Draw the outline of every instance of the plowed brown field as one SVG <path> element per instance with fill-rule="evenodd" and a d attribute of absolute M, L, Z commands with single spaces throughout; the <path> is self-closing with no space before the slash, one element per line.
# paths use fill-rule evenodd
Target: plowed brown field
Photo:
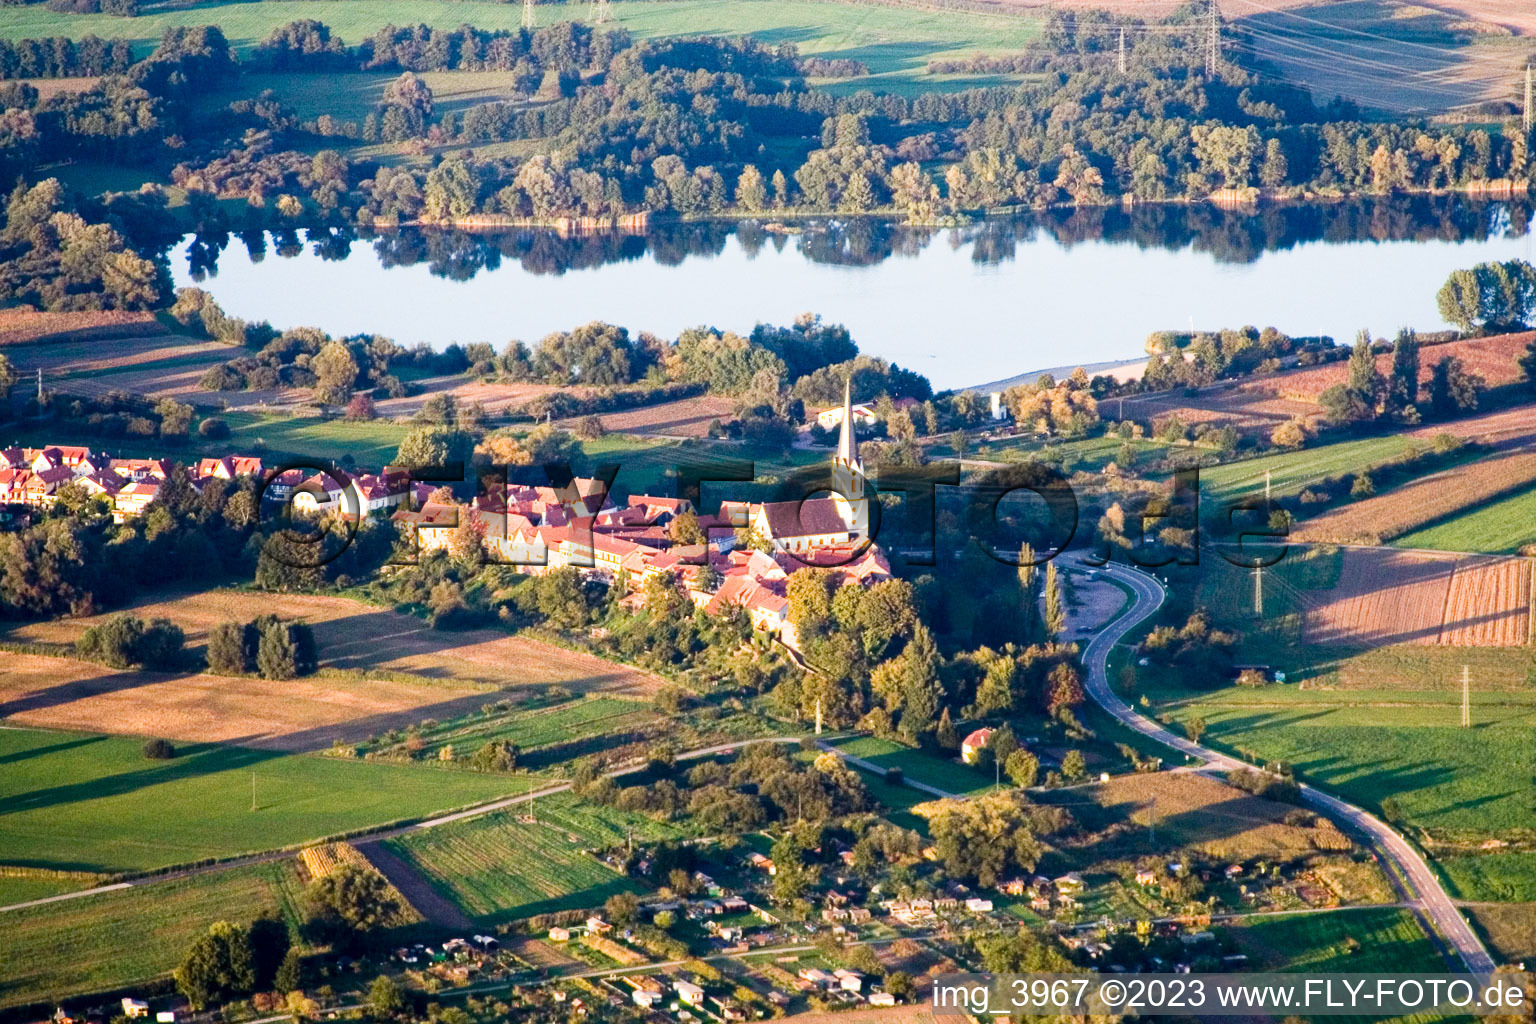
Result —
<path fill-rule="evenodd" d="M 1346 548 L 1336 586 L 1329 590 L 1299 592 L 1306 606 L 1302 639 L 1309 644 L 1350 647 L 1372 647 L 1404 643 L 1455 646 L 1518 646 L 1530 642 L 1531 563 L 1528 559 L 1498 556 L 1458 555 L 1384 548 Z"/>
<path fill-rule="evenodd" d="M 1102 414 L 1132 419 L 1150 427 L 1157 420 L 1174 413 L 1188 426 L 1206 422 L 1233 426 L 1248 434 L 1267 434 L 1277 426 L 1293 418 L 1308 420 L 1322 417 L 1323 410 L 1317 399 L 1327 388 L 1347 379 L 1347 363 L 1341 361 L 1321 366 L 1299 368 L 1267 376 L 1217 384 L 1190 395 L 1181 390 L 1129 397 L 1120 406 L 1108 400 L 1101 409 Z M 1482 376 L 1491 387 L 1509 384 L 1521 379 L 1515 360 L 1536 337 L 1536 331 L 1425 346 L 1420 353 L 1420 377 L 1427 387 L 1434 363 L 1447 354 L 1461 359 L 1468 370 Z M 1377 369 L 1384 374 L 1390 371 L 1391 354 L 1377 356 Z M 1433 430 L 1456 429 L 1454 423 Z"/>
<path fill-rule="evenodd" d="M 1519 380 L 1521 376 L 1515 360 L 1536 337 L 1536 331 L 1451 342 L 1423 347 L 1420 351 L 1420 382 L 1426 386 L 1432 375 L 1433 365 L 1448 356 L 1460 359 L 1467 370 L 1483 377 L 1489 386 L 1498 386 Z M 1347 381 L 1347 362 L 1341 361 L 1326 365 L 1295 370 L 1271 378 L 1281 396 L 1300 401 L 1315 402 L 1326 388 Z M 1386 353 L 1376 356 L 1376 370 L 1383 375 L 1390 373 L 1392 356 Z"/>
<path fill-rule="evenodd" d="M 39 312 L 28 309 L 0 309 L 0 346 L 69 339 L 161 333 L 162 329 L 153 314 L 115 311 Z"/>

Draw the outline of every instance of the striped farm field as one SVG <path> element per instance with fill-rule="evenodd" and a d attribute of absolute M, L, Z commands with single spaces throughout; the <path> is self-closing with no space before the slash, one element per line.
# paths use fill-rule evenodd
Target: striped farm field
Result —
<path fill-rule="evenodd" d="M 1307 643 L 1335 647 L 1371 647 L 1405 643 L 1464 647 L 1524 645 L 1530 640 L 1531 563 L 1527 558 L 1463 555 L 1369 547 L 1346 549 L 1336 584 L 1329 589 L 1301 592 L 1306 608 L 1302 634 Z"/>
<path fill-rule="evenodd" d="M 1382 543 L 1522 489 L 1536 481 L 1536 452 L 1524 451 L 1492 456 L 1431 474 L 1373 497 L 1343 505 L 1303 522 L 1291 532 L 1291 540 L 1299 542 L 1349 543 Z"/>
<path fill-rule="evenodd" d="M 453 823 L 386 841 L 389 850 L 425 876 L 438 891 L 480 924 L 493 925 L 560 910 L 597 908 L 615 893 L 642 891 L 635 882 L 613 870 L 588 851 L 623 843 L 632 828 L 637 841 L 680 837 L 681 831 L 638 814 L 632 815 L 581 803 L 573 797 L 562 795 L 536 802 L 533 822 L 516 813 L 500 813 Z"/>

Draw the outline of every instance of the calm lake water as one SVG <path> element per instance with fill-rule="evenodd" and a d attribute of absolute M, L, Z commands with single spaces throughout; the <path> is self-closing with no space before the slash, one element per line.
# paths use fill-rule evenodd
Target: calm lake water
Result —
<path fill-rule="evenodd" d="M 1489 259 L 1534 258 L 1530 203 L 1421 197 L 1225 212 L 1202 206 L 1097 210 L 990 220 L 957 229 L 919 229 L 867 221 L 818 221 L 796 236 L 770 233 L 754 222 L 658 225 L 644 235 L 570 238 L 535 229 L 491 234 L 406 230 L 376 235 L 312 231 L 186 239 L 171 256 L 176 285 L 201 284 L 232 314 L 285 327 L 311 324 L 336 335 L 369 331 L 413 344 L 536 339 L 596 318 L 667 337 L 700 323 L 745 333 L 757 322 L 786 323 L 805 310 L 848 325 L 862 350 L 924 373 L 940 389 L 980 384 L 1045 367 L 1135 359 L 1152 330 L 1273 325 L 1294 335 L 1326 334 L 1348 342 L 1362 326 L 1381 336 L 1402 327 L 1443 328 L 1433 296 L 1450 271 Z"/>

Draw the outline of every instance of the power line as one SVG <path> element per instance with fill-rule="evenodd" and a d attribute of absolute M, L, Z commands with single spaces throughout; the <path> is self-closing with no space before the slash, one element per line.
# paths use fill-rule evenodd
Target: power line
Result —
<path fill-rule="evenodd" d="M 1526 69 L 1523 111 L 1523 124 L 1525 132 L 1529 135 L 1536 121 L 1536 112 L 1533 112 L 1533 79 L 1536 79 L 1536 67 L 1528 64 Z"/>
<path fill-rule="evenodd" d="M 1213 77 L 1217 74 L 1220 60 L 1220 21 L 1217 0 L 1210 0 L 1208 12 L 1208 32 L 1206 62 L 1206 72 L 1208 76 Z"/>
<path fill-rule="evenodd" d="M 1445 55 L 1453 55 L 1453 51 L 1440 47 L 1397 38 L 1307 17 L 1296 13 L 1267 6 L 1254 0 L 1239 0 L 1237 1 L 1264 12 L 1279 15 L 1327 29 L 1334 32 L 1344 32 L 1388 42 L 1395 46 L 1408 46 Z"/>
<path fill-rule="evenodd" d="M 1264 30 L 1249 28 L 1250 35 L 1275 45 L 1288 47 L 1334 61 L 1346 60 L 1355 65 L 1365 65 L 1379 69 L 1394 82 L 1407 78 L 1434 79 L 1438 76 L 1464 71 L 1463 67 L 1444 67 L 1405 72 L 1400 63 L 1381 61 L 1351 53 L 1345 53 L 1312 44 L 1294 36 L 1280 35 Z M 1503 74 L 1487 78 L 1465 76 L 1452 80 L 1461 82 L 1495 81 L 1508 76 L 1513 70 L 1508 70 Z M 1287 55 L 1282 59 L 1291 60 L 1300 60 Z M 1341 73 L 1346 73 L 1346 68 L 1336 68 Z"/>

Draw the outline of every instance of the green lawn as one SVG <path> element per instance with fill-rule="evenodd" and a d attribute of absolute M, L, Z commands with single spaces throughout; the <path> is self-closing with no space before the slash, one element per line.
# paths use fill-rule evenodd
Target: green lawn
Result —
<path fill-rule="evenodd" d="M 507 795 L 508 781 L 467 772 L 431 772 L 409 767 L 210 745 L 189 745 L 172 761 L 148 761 L 141 755 L 141 740 L 34 730 L 4 729 L 0 737 L 0 863 L 65 870 L 129 872 L 280 847 L 351 830 L 424 815 Z M 251 811 L 252 775 L 256 780 L 258 811 Z"/>
<path fill-rule="evenodd" d="M 293 860 L 242 867 L 6 913 L 0 919 L 0 1007 L 55 1000 L 72 995 L 113 989 L 163 976 L 176 966 L 194 938 L 216 920 L 247 922 L 266 911 L 294 918 L 294 905 L 301 886 Z"/>
<path fill-rule="evenodd" d="M 1447 965 L 1410 911 L 1398 907 L 1311 914 L 1300 914 L 1251 918 L 1232 930 L 1242 948 L 1269 970 L 1316 973 L 1401 973 L 1445 971 Z"/>
<path fill-rule="evenodd" d="M 1536 902 L 1536 851 L 1518 851 L 1440 858 L 1438 862 L 1454 896 L 1463 899 L 1478 901 L 1513 902 Z"/>
<path fill-rule="evenodd" d="M 995 780 L 978 771 L 961 763 L 907 747 L 892 741 L 869 736 L 833 741 L 840 750 L 873 763 L 882 768 L 900 768 L 906 779 L 926 783 L 951 793 L 963 794 L 985 792 L 993 786 Z M 928 798 L 919 793 L 917 797 L 921 800 Z"/>
<path fill-rule="evenodd" d="M 313 457 L 339 463 L 345 455 L 352 455 L 358 466 L 376 470 L 393 459 L 401 441 L 413 427 L 386 420 L 363 421 L 331 420 L 265 415 L 243 412 L 231 412 L 220 415 L 231 427 L 231 438 L 217 444 L 222 451 L 242 451 L 259 452 L 270 460 L 288 457 Z"/>
<path fill-rule="evenodd" d="M 398 77 L 398 72 L 371 71 L 341 75 L 314 73 L 257 73 L 244 76 L 226 89 L 207 93 L 199 97 L 199 108 L 213 113 L 230 103 L 270 89 L 305 122 L 329 114 L 341 121 L 358 123 L 379 104 L 388 85 Z M 459 112 L 476 104 L 507 99 L 516 80 L 511 71 L 434 71 L 419 74 L 433 92 L 435 113 Z"/>
<path fill-rule="evenodd" d="M 1468 510 L 1454 517 L 1401 536 L 1391 542 L 1395 547 L 1422 548 L 1492 554 L 1518 552 L 1524 545 L 1536 543 L 1536 488 Z"/>
<path fill-rule="evenodd" d="M 835 83 L 837 88 L 908 88 L 930 59 L 1012 51 L 1030 44 L 1038 36 L 1040 19 L 1035 16 L 794 0 L 670 0 L 665 3 L 612 2 L 611 21 L 639 38 L 699 34 L 752 35 L 771 45 L 792 41 L 804 53 L 865 61 L 871 77 Z M 308 17 L 323 21 L 350 46 L 358 43 L 386 24 L 424 24 L 449 30 L 467 22 L 483 29 L 515 29 L 521 24 L 522 5 L 421 0 L 268 0 L 259 3 L 199 4 L 183 8 L 149 5 L 141 16 L 129 19 L 105 15 L 66 15 L 49 12 L 39 5 L 9 9 L 0 24 L 0 36 L 11 39 L 88 34 L 131 40 L 143 56 L 167 27 L 218 24 L 237 49 L 247 52 L 279 26 Z M 541 25 L 588 17 L 588 3 L 537 4 L 536 21 Z M 958 85 L 952 76 L 943 86 L 955 89 Z"/>
<path fill-rule="evenodd" d="M 536 822 L 524 822 L 511 813 L 499 813 L 418 832 L 387 842 L 389 847 L 423 874 L 441 892 L 482 924 L 499 924 L 557 910 L 598 908 L 615 893 L 641 891 L 636 883 L 603 864 L 586 850 L 624 843 L 631 829 L 636 840 L 649 841 L 681 837 L 683 831 L 641 815 L 586 805 L 564 794 L 539 801 L 535 807 Z"/>

